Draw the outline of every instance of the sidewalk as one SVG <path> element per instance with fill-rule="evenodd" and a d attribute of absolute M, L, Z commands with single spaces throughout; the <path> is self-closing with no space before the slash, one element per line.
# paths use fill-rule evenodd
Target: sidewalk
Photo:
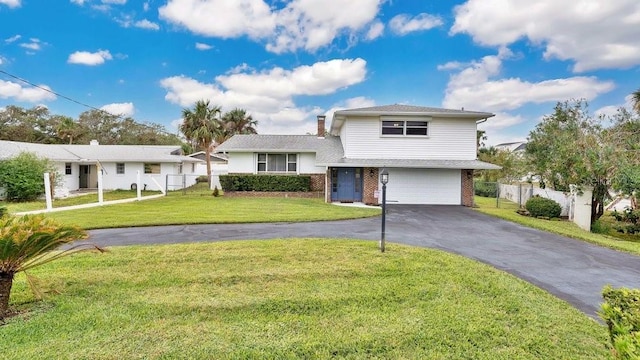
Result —
<path fill-rule="evenodd" d="M 149 200 L 165 196 L 164 194 L 158 194 L 156 195 L 145 196 L 137 199 L 137 197 L 125 199 L 107 201 L 103 201 L 102 203 L 97 202 L 93 203 L 77 205 L 62 207 L 55 207 L 51 209 L 45 209 L 37 210 L 14 213 L 19 216 L 25 215 L 36 214 L 56 212 L 63 211 L 88 208 L 109 205 L 126 203 L 145 200 Z"/>

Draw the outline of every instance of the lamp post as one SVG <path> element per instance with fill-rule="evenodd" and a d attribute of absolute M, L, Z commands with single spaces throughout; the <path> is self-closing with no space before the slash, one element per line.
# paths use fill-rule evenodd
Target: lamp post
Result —
<path fill-rule="evenodd" d="M 382 218 L 380 248 L 381 252 L 385 252 L 385 238 L 386 216 L 386 186 L 389 180 L 389 173 L 384 167 L 380 175 L 380 180 L 382 184 Z"/>

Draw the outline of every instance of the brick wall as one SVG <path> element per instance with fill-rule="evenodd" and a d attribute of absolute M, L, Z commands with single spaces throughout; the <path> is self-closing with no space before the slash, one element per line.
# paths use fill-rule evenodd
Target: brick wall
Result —
<path fill-rule="evenodd" d="M 309 174 L 310 178 L 310 187 L 311 191 L 317 191 L 324 192 L 325 188 L 325 175 L 323 174 Z"/>
<path fill-rule="evenodd" d="M 374 195 L 375 191 L 378 189 L 379 168 L 363 168 L 363 203 L 370 205 L 378 205 L 380 199 L 375 198 Z M 373 174 L 370 173 L 373 172 Z"/>
<path fill-rule="evenodd" d="M 466 170 L 462 169 L 461 172 L 461 188 L 462 186 L 461 193 L 461 202 L 463 206 L 473 207 L 474 203 L 473 174 L 473 170 Z"/>
<path fill-rule="evenodd" d="M 246 191 L 230 191 L 224 193 L 224 197 L 240 197 L 263 198 L 271 197 L 298 198 L 324 198 L 324 192 L 317 191 L 305 192 L 268 192 Z"/>

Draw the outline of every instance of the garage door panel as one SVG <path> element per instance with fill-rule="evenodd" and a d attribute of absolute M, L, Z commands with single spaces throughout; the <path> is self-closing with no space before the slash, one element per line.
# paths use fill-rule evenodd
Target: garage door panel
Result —
<path fill-rule="evenodd" d="M 461 175 L 460 170 L 440 169 L 388 169 L 390 176 L 390 180 L 387 186 L 387 199 L 389 203 L 408 204 L 430 204 L 459 205 L 461 202 Z"/>

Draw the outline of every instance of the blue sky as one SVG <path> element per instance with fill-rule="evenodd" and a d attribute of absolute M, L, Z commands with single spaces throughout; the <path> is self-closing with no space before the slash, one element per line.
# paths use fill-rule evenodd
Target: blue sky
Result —
<path fill-rule="evenodd" d="M 331 114 L 338 109 L 398 103 L 493 112 L 496 116 L 480 126 L 487 131 L 489 144 L 523 140 L 544 115 L 551 112 L 555 102 L 573 98 L 587 98 L 594 113 L 610 113 L 619 106 L 628 106 L 629 94 L 640 87 L 640 3 L 636 0 L 537 1 L 511 0 L 426 1 L 403 0 L 162 0 L 137 1 L 117 0 L 0 0 L 0 69 L 84 103 L 145 122 L 161 123 L 174 133 L 182 110 L 203 97 L 227 110 L 237 107 L 247 109 L 258 122 L 259 134 L 302 134 L 315 131 L 315 117 L 319 114 Z M 52 113 L 76 117 L 87 108 L 33 87 L 0 72 L 0 106 L 13 105 L 28 107 L 45 104 Z"/>

